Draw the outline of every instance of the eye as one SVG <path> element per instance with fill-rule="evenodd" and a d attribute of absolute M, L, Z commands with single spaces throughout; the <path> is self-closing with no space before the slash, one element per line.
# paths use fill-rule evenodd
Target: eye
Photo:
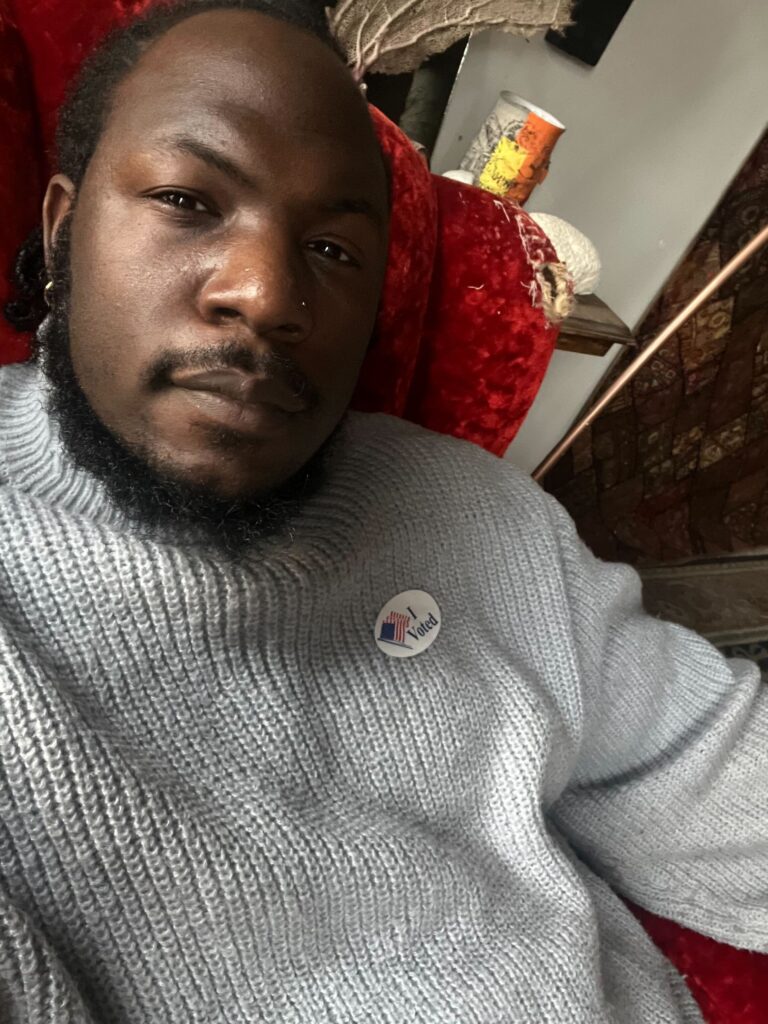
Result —
<path fill-rule="evenodd" d="M 155 199 L 164 204 L 184 212 L 195 213 L 212 213 L 212 210 L 201 200 L 192 194 L 176 190 L 167 190 L 152 194 L 151 198 Z"/>
<path fill-rule="evenodd" d="M 343 247 L 336 243 L 327 239 L 319 239 L 311 242 L 309 246 L 313 251 L 317 252 L 322 256 L 328 259 L 342 263 L 359 266 L 356 260 L 351 257 Z"/>

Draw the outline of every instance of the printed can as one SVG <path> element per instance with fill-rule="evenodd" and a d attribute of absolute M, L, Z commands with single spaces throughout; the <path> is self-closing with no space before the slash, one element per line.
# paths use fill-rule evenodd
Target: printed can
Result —
<path fill-rule="evenodd" d="M 470 147 L 460 166 L 473 174 L 476 184 L 492 193 L 512 199 L 523 205 L 537 184 L 544 180 L 548 170 L 551 154 L 558 139 L 566 127 L 550 114 L 526 100 L 508 91 L 504 91 Z"/>

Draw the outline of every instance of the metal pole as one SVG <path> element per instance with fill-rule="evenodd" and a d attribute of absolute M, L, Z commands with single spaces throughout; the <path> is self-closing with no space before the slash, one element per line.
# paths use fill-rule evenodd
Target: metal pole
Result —
<path fill-rule="evenodd" d="M 534 480 L 541 480 L 578 438 L 610 403 L 615 396 L 637 373 L 669 338 L 692 316 L 707 299 L 768 241 L 768 223 L 714 276 L 684 308 L 646 347 L 608 388 L 595 404 L 571 429 L 539 465 L 532 474 Z"/>

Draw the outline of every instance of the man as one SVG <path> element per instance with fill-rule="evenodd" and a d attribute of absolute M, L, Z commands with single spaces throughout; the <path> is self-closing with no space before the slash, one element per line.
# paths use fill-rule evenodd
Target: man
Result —
<path fill-rule="evenodd" d="M 37 362 L 0 372 L 0 1016 L 4 1021 L 451 1024 L 700 1021 L 689 991 L 616 894 L 734 945 L 768 951 L 768 840 L 765 821 L 768 707 L 754 667 L 725 660 L 699 637 L 643 615 L 634 573 L 592 559 L 559 506 L 511 467 L 473 447 L 385 416 L 344 415 L 373 327 L 386 256 L 387 177 L 362 98 L 316 17 L 295 7 L 210 2 L 150 15 L 91 62 L 60 121 L 58 174 L 50 182 L 42 210 L 49 310 L 37 333 Z M 28 316 L 33 318 L 39 277 L 32 273 Z"/>

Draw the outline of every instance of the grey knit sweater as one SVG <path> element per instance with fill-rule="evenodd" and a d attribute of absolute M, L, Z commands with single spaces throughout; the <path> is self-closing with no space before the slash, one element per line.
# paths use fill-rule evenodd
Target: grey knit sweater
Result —
<path fill-rule="evenodd" d="M 728 663 L 702 639 L 642 614 L 637 577 L 628 568 L 599 563 L 583 548 L 563 510 L 517 470 L 478 449 L 382 415 L 352 415 L 327 486 L 297 522 L 295 536 L 226 565 L 202 548 L 164 536 L 144 537 L 112 509 L 99 485 L 62 457 L 36 369 L 20 365 L 0 371 L 0 1021 L 92 1024 L 497 1024 L 557 1022 L 669 1024 L 702 1020 L 684 984 L 616 893 L 723 941 L 768 952 L 768 694 L 747 662 Z"/>

